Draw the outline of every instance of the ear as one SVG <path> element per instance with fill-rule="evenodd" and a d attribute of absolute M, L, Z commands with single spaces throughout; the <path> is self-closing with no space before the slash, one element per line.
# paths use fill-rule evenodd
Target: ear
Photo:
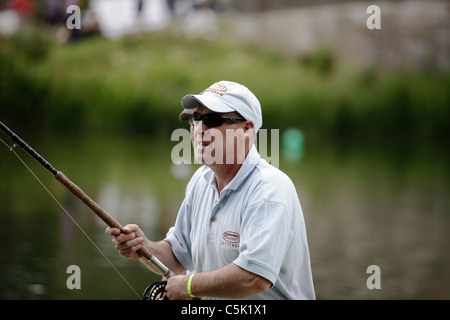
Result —
<path fill-rule="evenodd" d="M 254 122 L 250 120 L 247 120 L 245 124 L 243 130 L 244 128 L 244 135 L 248 141 L 250 145 L 254 143 L 256 137 L 256 133 L 254 129 Z"/>
<path fill-rule="evenodd" d="M 247 120 L 249 121 L 246 121 L 244 128 L 244 132 L 246 132 L 250 129 L 254 129 L 255 125 L 254 127 L 254 122 L 251 120 Z"/>

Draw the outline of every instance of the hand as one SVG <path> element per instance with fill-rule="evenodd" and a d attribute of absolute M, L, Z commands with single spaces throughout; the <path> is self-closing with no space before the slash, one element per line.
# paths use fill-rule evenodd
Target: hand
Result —
<path fill-rule="evenodd" d="M 177 275 L 179 276 L 172 277 L 167 280 L 166 293 L 169 300 L 192 300 L 193 298 L 188 295 L 187 292 L 187 284 L 189 279 L 189 275 Z"/>
<path fill-rule="evenodd" d="M 125 226 L 122 230 L 116 228 L 112 228 L 108 227 L 106 230 L 106 234 L 113 236 L 112 242 L 115 244 L 115 248 L 119 254 L 130 259 L 138 259 L 142 256 L 136 251 L 143 247 L 147 240 L 144 233 L 142 231 L 138 226 L 134 224 L 130 224 Z"/>

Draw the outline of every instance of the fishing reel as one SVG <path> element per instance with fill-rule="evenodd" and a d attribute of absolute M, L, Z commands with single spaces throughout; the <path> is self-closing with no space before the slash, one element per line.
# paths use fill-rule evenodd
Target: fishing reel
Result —
<path fill-rule="evenodd" d="M 165 289 L 167 284 L 167 281 L 159 281 L 151 284 L 146 288 L 143 294 L 142 299 L 145 300 L 152 300 L 150 301 L 159 300 L 168 300 Z"/>

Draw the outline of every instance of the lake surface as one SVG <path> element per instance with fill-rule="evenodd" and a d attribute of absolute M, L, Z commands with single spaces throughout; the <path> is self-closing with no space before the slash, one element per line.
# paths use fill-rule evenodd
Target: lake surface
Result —
<path fill-rule="evenodd" d="M 306 222 L 317 299 L 450 299 L 450 169 L 448 155 L 439 152 L 386 150 L 359 146 L 342 148 L 307 141 L 303 159 L 289 163 L 281 154 L 279 167 L 290 176 L 298 190 Z M 137 299 L 147 286 L 160 278 L 145 269 L 139 262 L 120 257 L 116 252 L 102 222 L 48 173 L 21 150 L 14 149 L 98 247 L 101 254 L 9 149 L 0 142 L 0 214 L 2 229 L 0 236 L 0 299 Z M 151 240 L 160 240 L 174 222 L 190 176 L 199 165 L 173 166 L 170 152 L 177 143 L 164 138 L 145 139 L 34 137 L 22 137 L 59 170 L 63 172 L 122 224 L 138 223 Z M 79 266 L 81 289 L 69 289 L 66 282 L 71 275 L 67 270 L 72 265 Z M 371 274 L 366 271 L 370 265 L 378 265 L 380 289 L 369 289 L 366 283 Z M 107 260 L 113 264 L 130 285 L 123 280 Z M 1 138 L 10 143 L 6 135 Z"/>

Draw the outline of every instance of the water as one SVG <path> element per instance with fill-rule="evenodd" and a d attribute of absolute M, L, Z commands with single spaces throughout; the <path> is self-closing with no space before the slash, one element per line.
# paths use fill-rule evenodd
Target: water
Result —
<path fill-rule="evenodd" d="M 450 299 L 450 258 L 449 251 L 450 203 L 449 194 L 450 188 L 448 157 L 438 152 L 432 154 L 418 151 L 402 152 L 362 148 L 340 148 L 310 144 L 306 141 L 304 156 L 299 162 L 291 163 L 280 157 L 280 166 L 294 181 L 302 204 L 306 220 L 316 294 L 318 299 Z M 120 257 L 113 248 L 110 237 L 105 235 L 103 223 L 49 174 L 22 151 L 17 148 L 19 154 L 91 238 L 132 287 L 131 289 L 56 203 L 9 150 L 1 144 L 0 149 L 0 213 L 2 228 L 0 235 L 0 299 L 139 299 L 134 291 L 141 294 L 147 285 L 159 278 L 146 270 L 139 262 Z M 177 143 L 166 139 L 85 139 L 54 137 L 24 137 L 33 147 L 58 169 L 62 171 L 122 224 L 137 223 L 143 228 L 150 239 L 159 241 L 174 222 L 178 208 L 182 201 L 186 184 L 195 167 L 176 168 L 171 165 L 170 150 Z M 379 265 L 381 289 L 368 290 L 366 282 L 369 275 L 366 271 L 370 265 Z M 70 265 L 79 265 L 81 273 L 81 289 L 68 289 L 66 281 L 72 275 L 66 272 Z"/>

